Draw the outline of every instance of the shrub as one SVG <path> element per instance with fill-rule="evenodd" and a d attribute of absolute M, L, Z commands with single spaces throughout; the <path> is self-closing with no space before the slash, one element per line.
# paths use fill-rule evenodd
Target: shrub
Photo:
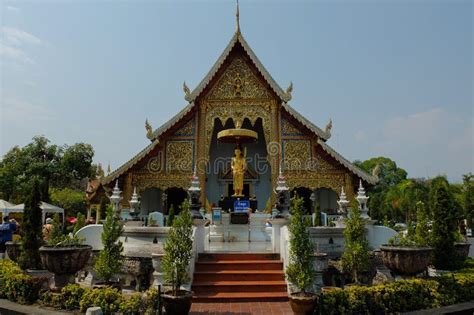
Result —
<path fill-rule="evenodd" d="M 39 277 L 32 277 L 23 273 L 16 273 L 18 274 L 13 274 L 5 278 L 4 291 L 6 298 L 11 301 L 17 302 L 21 304 L 31 304 L 37 301 L 39 297 L 45 278 Z"/>
<path fill-rule="evenodd" d="M 86 312 L 87 308 L 96 306 L 101 308 L 104 314 L 113 314 L 120 311 L 120 307 L 123 301 L 123 295 L 118 289 L 106 287 L 105 288 L 101 288 L 89 290 L 84 293 L 80 302 L 80 312 Z"/>
<path fill-rule="evenodd" d="M 118 241 L 118 240 L 122 233 L 123 228 L 119 218 L 116 215 L 112 206 L 107 206 L 107 213 L 105 222 L 103 226 L 103 232 L 101 236 L 102 240 L 103 248 L 100 252 L 94 267 L 99 277 L 109 283 L 114 275 L 121 271 L 122 263 L 122 258 L 121 254 L 123 250 L 122 242 Z"/>
<path fill-rule="evenodd" d="M 5 298 L 6 296 L 6 289 L 5 285 L 6 283 L 6 279 L 7 279 L 13 275 L 23 273 L 23 272 L 19 266 L 11 260 L 3 259 L 4 260 L 0 260 L 0 298 Z"/>
<path fill-rule="evenodd" d="M 125 315 L 137 315 L 142 314 L 145 312 L 146 308 L 146 302 L 140 293 L 134 293 L 134 294 L 129 297 L 130 298 L 125 298 L 122 302 L 120 306 L 121 312 Z"/>
<path fill-rule="evenodd" d="M 182 205 L 182 209 L 180 214 L 174 221 L 173 225 L 170 230 L 164 246 L 163 269 L 165 282 L 171 285 L 172 289 L 172 294 L 176 296 L 178 291 L 180 290 L 181 285 L 190 280 L 187 272 L 189 264 L 193 254 L 192 249 L 193 240 L 192 239 L 192 219 L 191 215 L 189 201 L 185 200 Z"/>
<path fill-rule="evenodd" d="M 82 298 L 86 291 L 91 289 L 86 289 L 76 284 L 69 284 L 62 288 L 56 306 L 62 309 L 71 310 L 75 310 L 80 308 L 80 302 Z"/>
<path fill-rule="evenodd" d="M 146 305 L 147 309 L 146 313 L 152 313 L 154 314 L 161 306 L 159 297 L 158 290 L 154 288 L 150 289 L 146 292 Z"/>
<path fill-rule="evenodd" d="M 299 292 L 307 293 L 311 290 L 314 281 L 315 273 L 313 267 L 313 260 L 314 246 L 311 241 L 308 229 L 311 225 L 310 219 L 304 217 L 303 198 L 296 196 L 292 198 L 291 211 L 291 221 L 289 227 L 290 236 L 289 259 L 289 264 L 285 271 L 287 280 L 296 287 Z"/>

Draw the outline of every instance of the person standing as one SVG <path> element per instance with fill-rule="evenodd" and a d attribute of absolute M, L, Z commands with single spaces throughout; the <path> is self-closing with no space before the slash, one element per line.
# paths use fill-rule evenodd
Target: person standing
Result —
<path fill-rule="evenodd" d="M 48 241 L 50 236 L 51 230 L 52 232 L 53 224 L 52 226 L 53 221 L 51 218 L 47 218 L 42 230 L 43 238 L 46 241 Z"/>
<path fill-rule="evenodd" d="M 13 239 L 13 234 L 16 230 L 17 226 L 14 222 L 10 222 L 8 215 L 7 215 L 3 217 L 3 222 L 0 226 L 0 258 L 3 259 L 5 255 L 6 247 L 6 242 L 14 240 Z"/>

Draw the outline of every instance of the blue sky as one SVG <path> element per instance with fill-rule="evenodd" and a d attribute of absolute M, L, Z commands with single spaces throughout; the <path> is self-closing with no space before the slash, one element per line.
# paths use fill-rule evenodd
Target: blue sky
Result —
<path fill-rule="evenodd" d="M 462 174 L 474 171 L 473 86 L 473 1 L 448 0 L 352 1 L 240 1 L 241 28 L 245 38 L 275 80 L 285 89 L 292 80 L 294 88 L 290 104 L 319 126 L 324 127 L 329 119 L 333 120 L 333 137 L 327 142 L 350 160 L 387 156 L 393 159 L 413 177 L 429 177 L 446 173 L 451 180 L 459 181 Z M 235 29 L 235 1 L 24 1 L 1 0 L 1 93 L 0 98 L 1 118 L 0 151 L 2 155 L 14 145 L 25 145 L 35 135 L 42 134 L 57 144 L 81 142 L 91 143 L 96 151 L 95 161 L 117 168 L 150 142 L 145 136 L 144 122 L 147 117 L 155 129 L 186 105 L 182 90 L 183 80 L 193 89 L 205 75 L 228 43 Z"/>

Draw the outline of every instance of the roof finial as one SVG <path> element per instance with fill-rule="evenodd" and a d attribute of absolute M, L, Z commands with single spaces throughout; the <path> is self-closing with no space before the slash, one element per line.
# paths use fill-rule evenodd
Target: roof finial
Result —
<path fill-rule="evenodd" d="M 237 33 L 240 33 L 240 22 L 239 5 L 239 0 L 236 0 L 237 4 L 236 13 L 236 19 Z"/>

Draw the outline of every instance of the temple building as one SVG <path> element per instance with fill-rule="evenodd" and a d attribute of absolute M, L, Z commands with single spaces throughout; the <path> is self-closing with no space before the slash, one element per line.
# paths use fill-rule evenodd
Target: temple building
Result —
<path fill-rule="evenodd" d="M 218 141 L 218 133 L 225 130 L 240 128 L 254 132 L 256 139 L 240 147 L 241 153 L 247 162 L 243 174 L 242 198 L 252 200 L 253 210 L 271 211 L 275 203 L 275 188 L 280 170 L 291 190 L 298 192 L 312 208 L 310 199 L 318 199 L 321 211 L 329 213 L 337 209 L 338 196 L 342 188 L 350 199 L 354 196 L 360 181 L 367 187 L 377 183 L 377 177 L 358 168 L 338 153 L 327 143 L 331 136 L 332 120 L 322 130 L 295 110 L 291 105 L 293 85 L 283 90 L 262 64 L 244 38 L 237 21 L 237 28 L 229 43 L 208 73 L 192 91 L 183 83 L 185 104 L 183 109 L 162 126 L 154 130 L 149 122 L 145 122 L 146 136 L 151 142 L 127 162 L 103 178 L 100 183 L 108 192 L 117 182 L 123 193 L 123 206 L 127 207 L 135 187 L 141 199 L 141 216 L 156 211 L 167 213 L 172 204 L 176 210 L 186 196 L 194 170 L 199 178 L 201 193 L 201 204 L 207 209 L 220 205 L 222 201 L 234 195 L 233 166 L 232 159 L 239 144 Z"/>

